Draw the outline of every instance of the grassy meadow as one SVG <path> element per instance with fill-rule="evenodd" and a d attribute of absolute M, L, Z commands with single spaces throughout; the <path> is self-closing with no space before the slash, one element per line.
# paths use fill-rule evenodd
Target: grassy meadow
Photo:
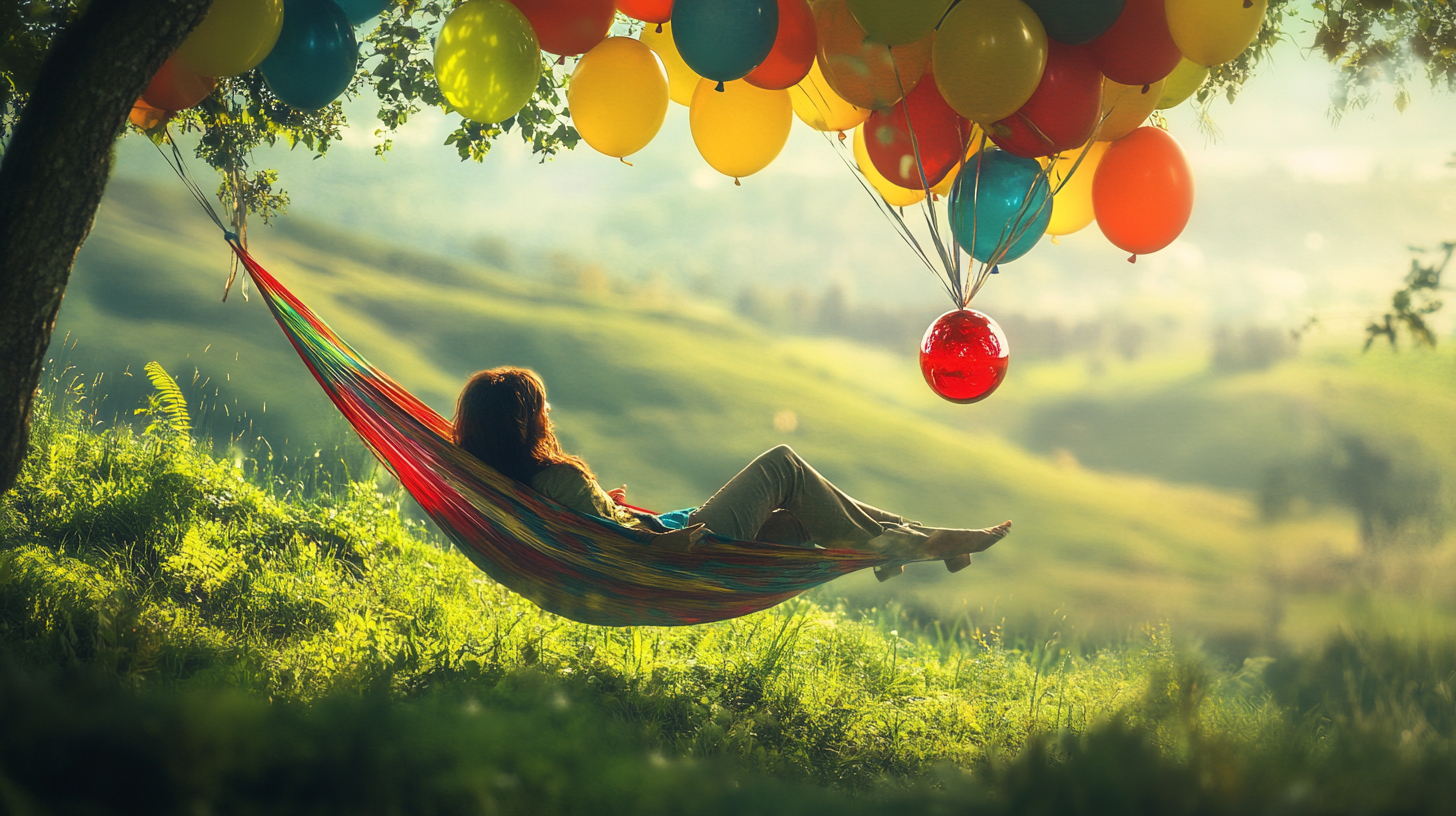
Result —
<path fill-rule="evenodd" d="M 1282 513 L 1269 514 L 1259 480 L 1286 464 L 1294 481 L 1323 465 L 1316 455 L 1353 433 L 1380 450 L 1414 450 L 1443 470 L 1456 451 L 1439 418 L 1453 399 L 1448 354 L 1359 355 L 1353 342 L 1335 342 L 1259 371 L 1212 373 L 1204 351 L 1180 351 L 1133 361 L 1074 358 L 1016 363 L 1000 393 L 978 406 L 950 406 L 925 390 L 912 359 L 832 338 L 776 335 L 668 288 L 587 279 L 571 289 L 534 277 L 405 251 L 307 223 L 287 222 L 253 234 L 257 257 L 377 364 L 446 414 L 465 375 L 499 363 L 531 366 L 544 374 L 562 438 L 611 484 L 628 483 L 634 503 L 665 509 L 697 504 L 757 452 L 785 441 L 856 496 L 934 525 L 1017 523 L 1014 535 L 960 575 L 922 564 L 883 586 L 866 574 L 838 582 L 818 595 L 921 625 L 964 629 L 1009 621 L 1014 629 L 1100 639 L 1164 622 L 1250 654 L 1284 638 L 1312 644 L 1345 621 L 1402 629 L 1445 625 L 1455 593 L 1442 579 L 1454 551 L 1441 536 L 1424 546 L 1362 551 L 1357 514 L 1328 493 L 1295 485 Z M 56 358 L 91 376 L 102 370 L 100 418 L 129 413 L 149 389 L 139 367 L 154 358 L 190 387 L 197 425 L 234 459 L 261 455 L 274 473 L 297 473 L 342 459 L 356 472 L 370 466 L 258 301 L 220 300 L 227 251 L 187 199 L 143 185 L 117 183 L 78 265 L 60 324 L 71 340 Z"/>
<path fill-rule="evenodd" d="M 1452 779 L 1456 641 L 1342 633 L 1317 648 L 1228 662 L 1158 627 L 1099 648 L 1020 638 L 998 628 L 938 637 L 889 629 L 871 616 L 801 599 L 738 621 L 684 628 L 607 628 L 578 625 L 544 613 L 490 581 L 398 510 L 400 498 L 365 484 L 303 496 L 192 441 L 173 413 L 152 408 L 143 433 L 124 426 L 98 430 L 81 384 L 49 393 L 36 414 L 33 453 L 16 488 L 0 500 L 0 805 L 14 813 L 223 813 L 872 813 L 916 811 L 932 813 L 1442 813 L 1456 801 Z"/>

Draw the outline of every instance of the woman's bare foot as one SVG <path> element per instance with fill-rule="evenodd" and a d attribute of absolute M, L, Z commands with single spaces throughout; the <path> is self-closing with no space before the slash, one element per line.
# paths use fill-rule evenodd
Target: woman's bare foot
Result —
<path fill-rule="evenodd" d="M 1008 521 L 994 527 L 977 530 L 945 529 L 936 530 L 929 536 L 924 549 L 945 561 L 947 567 L 952 573 L 970 564 L 970 554 L 984 551 L 1009 534 L 1012 522 Z"/>

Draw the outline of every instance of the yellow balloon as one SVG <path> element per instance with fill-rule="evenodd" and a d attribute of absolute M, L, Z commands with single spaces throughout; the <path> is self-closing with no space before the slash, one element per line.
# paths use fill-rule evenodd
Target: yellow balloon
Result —
<path fill-rule="evenodd" d="M 1178 106 L 1188 99 L 1202 86 L 1209 76 L 1210 70 L 1191 61 L 1184 57 L 1169 76 L 1165 78 L 1162 93 L 1156 104 L 1156 109 L 1168 109 Z"/>
<path fill-rule="evenodd" d="M 695 91 L 689 113 L 691 133 L 699 152 L 709 164 L 720 172 L 736 179 L 751 175 L 768 166 L 781 151 L 787 140 L 793 119 L 789 91 L 760 89 L 742 80 L 726 82 L 722 91 L 716 90 L 717 83 L 704 78 Z"/>
<path fill-rule="evenodd" d="M 1233 60 L 1241 54 L 1253 40 L 1262 25 L 1267 9 L 1267 0 L 1166 0 L 1165 9 L 1169 31 L 1174 42 L 1185 57 L 1198 65 L 1209 67 Z"/>
<path fill-rule="evenodd" d="M 468 0 L 450 13 L 436 41 L 434 67 L 439 86 L 447 101 L 469 119 L 479 122 L 492 123 L 508 119 L 521 109 L 534 94 L 541 67 L 539 44 L 534 30 L 523 14 L 507 0 Z"/>
<path fill-rule="evenodd" d="M 246 72 L 260 63 L 273 48 L 280 32 L 283 18 L 283 0 L 215 0 L 203 21 L 191 33 L 175 53 L 178 65 L 193 73 L 208 77 L 232 76 Z"/>
<path fill-rule="evenodd" d="M 1117 83 L 1110 79 L 1104 79 L 1100 128 L 1094 137 L 1099 141 L 1114 141 L 1124 137 L 1143 124 L 1157 107 L 1166 81 L 1161 80 L 1148 86 L 1130 86 Z"/>
<path fill-rule="evenodd" d="M 669 102 L 668 79 L 656 54 L 639 40 L 628 37 L 611 37 L 600 42 L 578 60 L 567 88 L 567 100 L 573 123 L 585 142 L 600 153 L 619 158 L 633 154 L 651 142 L 663 124 Z"/>
<path fill-rule="evenodd" d="M 876 169 L 868 154 L 865 144 L 864 126 L 856 128 L 853 140 L 853 153 L 857 164 L 866 179 L 874 189 L 890 206 L 901 207 L 915 204 L 925 199 L 925 192 L 901 187 L 889 181 Z"/>
<path fill-rule="evenodd" d="M 981 124 L 990 124 L 1014 113 L 1029 99 L 1039 84 L 1047 59 L 1047 41 L 1044 27 L 1034 12 L 1021 0 L 976 0 L 958 4 L 946 15 L 935 35 L 932 56 L 934 78 L 945 101 L 962 116 Z"/>
<path fill-rule="evenodd" d="M 664 23 L 659 26 L 645 25 L 641 34 L 641 41 L 654 51 L 662 61 L 666 69 L 671 100 L 684 106 L 690 106 L 693 94 L 701 77 L 688 66 L 678 52 L 671 35 L 671 23 Z M 656 29 L 661 28 L 660 34 Z"/>
<path fill-rule="evenodd" d="M 1059 236 L 1074 233 L 1088 226 L 1094 219 L 1092 195 L 1092 184 L 1097 166 L 1111 143 L 1105 142 L 1094 142 L 1089 145 L 1060 153 L 1048 174 L 1048 181 L 1054 191 L 1052 212 L 1047 230 L 1048 235 Z M 1044 164 L 1051 159 L 1042 159 Z"/>
<path fill-rule="evenodd" d="M 803 121 L 816 130 L 827 132 L 837 131 L 841 132 L 854 128 L 868 118 L 872 111 L 851 104 L 840 97 L 831 89 L 822 72 L 816 58 L 809 73 L 800 83 L 789 89 L 793 112 Z"/>

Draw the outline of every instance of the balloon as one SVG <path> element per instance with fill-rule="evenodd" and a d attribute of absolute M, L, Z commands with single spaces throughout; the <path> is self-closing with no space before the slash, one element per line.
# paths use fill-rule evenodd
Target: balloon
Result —
<path fill-rule="evenodd" d="M 617 9 L 627 16 L 647 23 L 666 24 L 671 19 L 673 7 L 673 0 L 617 0 Z"/>
<path fill-rule="evenodd" d="M 1044 24 L 1048 38 L 1066 44 L 1086 44 L 1106 32 L 1114 23 L 1124 8 L 1125 0 L 1024 0 Z"/>
<path fill-rule="evenodd" d="M 564 56 L 580 55 L 590 50 L 607 36 L 615 18 L 615 0 L 509 0 L 527 19 L 536 33 L 540 48 L 544 51 Z"/>
<path fill-rule="evenodd" d="M 1156 104 L 1156 109 L 1168 109 L 1178 106 L 1191 97 L 1204 84 L 1210 73 L 1209 68 L 1198 65 L 1184 57 L 1165 80 L 1162 92 Z"/>
<path fill-rule="evenodd" d="M 1110 146 L 1103 156 L 1094 176 L 1092 193 L 1095 216 L 1103 233 L 1116 246 L 1135 255 L 1158 251 L 1176 239 L 1188 222 L 1192 210 L 1194 191 L 1192 174 L 1182 149 L 1170 135 L 1157 127 L 1142 127 Z"/>
<path fill-rule="evenodd" d="M 179 67 L 175 58 L 169 58 L 157 72 L 142 95 L 143 99 L 152 107 L 163 110 L 176 111 L 190 108 L 199 103 L 211 93 L 217 83 L 215 78 L 199 76 Z"/>
<path fill-rule="evenodd" d="M 1088 46 L 1066 45 L 1049 40 L 1046 66 L 1035 92 L 1014 114 L 989 126 L 986 131 L 998 146 L 1016 155 L 1031 158 L 1050 155 L 1086 143 L 1096 130 L 1100 116 L 1103 78 L 1096 66 L 1095 55 Z"/>
<path fill-rule="evenodd" d="M 1047 60 L 1047 43 L 1043 26 L 1032 10 L 1019 0 L 978 0 L 958 4 L 947 14 L 936 35 L 933 70 L 942 96 L 959 113 L 972 121 L 986 125 L 1009 116 L 1026 103 L 1038 86 Z"/>
<path fill-rule="evenodd" d="M 988 316 L 976 310 L 958 309 L 942 315 L 927 330 L 922 340 L 919 361 L 926 382 L 936 394 L 949 401 L 962 404 L 974 403 L 991 395 L 1003 381 L 1009 364 L 1009 344 L 998 324 Z"/>
<path fill-rule="evenodd" d="M 163 125 L 171 118 L 173 112 L 158 108 L 146 102 L 143 98 L 139 98 L 135 103 L 128 116 L 130 122 L 137 127 L 146 132 L 150 132 Z"/>
<path fill-rule="evenodd" d="M 1063 152 L 1052 162 L 1048 177 L 1053 195 L 1052 213 L 1047 228 L 1048 235 L 1059 236 L 1074 233 L 1088 226 L 1094 219 L 1092 188 L 1096 170 L 1110 143 L 1106 142 L 1093 142 L 1089 146 Z"/>
<path fill-rule="evenodd" d="M 656 136 L 664 121 L 669 101 L 668 80 L 654 52 L 636 38 L 613 37 L 602 41 L 577 62 L 567 87 L 567 101 L 574 125 L 587 144 L 605 155 L 621 158 L 641 150 Z"/>
<path fill-rule="evenodd" d="M 504 0 L 468 0 L 450 13 L 436 42 L 434 66 L 440 88 L 447 101 L 468 118 L 478 122 L 499 122 L 512 116 L 522 108 L 534 93 L 541 66 L 539 46 L 533 29 L 519 10 Z"/>
<path fill-rule="evenodd" d="M 819 0 L 812 7 L 816 24 L 818 64 L 831 88 L 843 99 L 861 108 L 880 109 L 891 107 L 913 89 L 924 73 L 929 61 L 932 34 L 912 43 L 890 47 L 867 41 L 865 32 L 855 20 L 845 0 Z"/>
<path fill-rule="evenodd" d="M 770 90 L 788 89 L 803 80 L 810 70 L 815 58 L 817 39 L 813 15 L 806 0 L 778 0 L 778 29 L 771 51 L 761 64 L 746 76 L 745 80 L 758 87 Z"/>
<path fill-rule="evenodd" d="M 919 190 L 937 185 L 963 158 L 971 126 L 948 106 L 940 96 L 933 79 L 927 78 L 893 109 L 873 112 L 862 128 L 869 157 L 878 171 L 892 183 L 901 187 Z"/>
<path fill-rule="evenodd" d="M 848 6 L 856 21 L 874 42 L 890 46 L 902 45 L 917 41 L 937 26 L 950 4 L 951 0 L 848 0 Z"/>
<path fill-rule="evenodd" d="M 1169 32 L 1164 9 L 1164 0 L 1126 0 L 1126 5 L 1114 25 L 1091 44 L 1098 54 L 1099 65 L 1105 76 L 1125 85 L 1147 85 L 1165 78 L 1174 68 L 1182 57 Z M 1242 0 L 1198 0 L 1202 2 L 1242 2 Z"/>
<path fill-rule="evenodd" d="M 393 5 L 394 0 L 337 0 L 338 4 L 345 14 L 351 26 L 357 27 L 382 13 Z"/>
<path fill-rule="evenodd" d="M 654 51 L 662 61 L 667 73 L 670 97 L 675 102 L 684 106 L 690 105 L 693 94 L 701 77 L 697 74 L 682 60 L 673 42 L 670 22 L 656 26 L 646 26 L 641 33 L 641 41 Z"/>
<path fill-rule="evenodd" d="M 710 79 L 703 79 L 694 94 L 689 115 L 691 133 L 700 153 L 709 164 L 720 172 L 736 179 L 754 174 L 770 164 L 786 143 L 792 122 L 791 105 L 788 92 L 759 89 L 741 80 L 725 83 L 723 92 L 716 90 L 716 83 Z"/>
<path fill-rule="evenodd" d="M 963 165 L 963 161 L 957 163 L 955 167 L 937 184 L 931 188 L 931 193 L 943 197 L 948 197 L 951 193 L 960 170 Z M 970 130 L 966 142 L 966 157 L 973 157 L 982 147 L 985 140 L 984 133 L 978 125 L 970 122 L 969 126 Z"/>
<path fill-rule="evenodd" d="M 951 194 L 949 206 L 951 224 L 957 239 L 977 261 L 1002 263 L 1014 261 L 1027 253 L 1044 234 L 1051 215 L 1048 186 L 1042 167 L 1035 160 L 1018 157 L 997 148 L 988 148 L 965 160 Z"/>
<path fill-rule="evenodd" d="M 871 125 L 867 122 L 856 129 L 853 139 L 853 152 L 857 165 L 873 189 L 891 206 L 902 207 L 914 205 L 925 198 L 924 188 L 912 189 L 891 182 L 878 170 L 867 150 L 865 131 Z"/>
<path fill-rule="evenodd" d="M 1233 60 L 1240 55 L 1254 39 L 1261 27 L 1267 10 L 1267 0 L 1166 0 L 1166 12 L 1167 24 L 1173 40 L 1183 55 L 1189 60 L 1201 66 L 1209 67 Z"/>
<path fill-rule="evenodd" d="M 702 77 L 720 82 L 741 79 L 761 64 L 773 48 L 778 28 L 778 0 L 675 0 L 671 16 L 674 27 L 674 41 L 684 61 Z"/>
<path fill-rule="evenodd" d="M 851 104 L 839 97 L 830 87 L 821 70 L 817 58 L 807 77 L 789 90 L 793 111 L 803 121 L 814 129 L 825 132 L 836 131 L 842 132 L 854 128 L 867 119 L 872 111 Z"/>
<path fill-rule="evenodd" d="M 281 101 L 298 110 L 316 110 L 324 108 L 341 94 L 353 78 L 359 51 L 353 30 L 341 8 L 332 0 L 286 0 L 284 22 L 275 47 L 258 67 L 270 89 Z"/>
<path fill-rule="evenodd" d="M 191 32 L 173 56 L 180 67 L 194 74 L 213 77 L 232 76 L 246 72 L 260 63 L 274 46 L 283 22 L 283 0 L 215 0 L 201 24 Z"/>
<path fill-rule="evenodd" d="M 1164 87 L 1164 79 L 1147 86 L 1127 86 L 1106 78 L 1103 88 L 1101 111 L 1102 121 L 1095 138 L 1099 141 L 1117 141 L 1143 125 L 1156 108 Z"/>

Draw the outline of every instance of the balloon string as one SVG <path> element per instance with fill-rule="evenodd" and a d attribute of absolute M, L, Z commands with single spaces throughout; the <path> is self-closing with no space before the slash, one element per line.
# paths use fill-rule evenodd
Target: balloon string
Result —
<path fill-rule="evenodd" d="M 961 277 L 959 271 L 959 246 L 948 247 L 942 238 L 936 209 L 931 198 L 930 185 L 924 169 L 922 157 L 910 112 L 907 94 L 892 47 L 887 47 L 896 82 L 901 95 L 900 103 L 905 115 L 906 128 L 911 144 L 915 165 L 925 196 L 922 209 L 927 227 L 946 277 L 952 282 L 951 289 L 952 300 L 959 303 L 961 291 Z"/>
<path fill-rule="evenodd" d="M 847 156 L 848 150 L 841 142 L 837 143 L 825 132 L 820 133 L 833 150 L 837 146 L 836 154 L 880 211 L 896 230 L 897 233 L 915 255 L 935 276 L 949 296 L 954 297 L 950 284 L 925 252 L 901 216 L 875 191 L 856 164 Z"/>

